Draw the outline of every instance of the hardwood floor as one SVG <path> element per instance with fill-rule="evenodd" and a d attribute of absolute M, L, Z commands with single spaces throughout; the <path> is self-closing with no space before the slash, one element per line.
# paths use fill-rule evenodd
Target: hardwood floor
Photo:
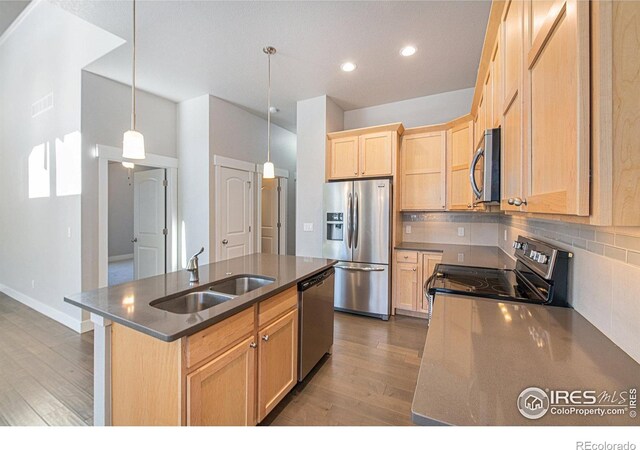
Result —
<path fill-rule="evenodd" d="M 333 355 L 325 358 L 313 372 L 287 396 L 265 420 L 263 425 L 411 425 L 410 409 L 422 351 L 426 335 L 426 324 L 423 320 L 398 316 L 386 321 L 336 312 Z M 93 333 L 81 335 L 0 293 L 0 425 L 91 425 L 93 413 Z"/>
<path fill-rule="evenodd" d="M 0 425 L 92 425 L 93 415 L 93 332 L 80 335 L 39 313 L 0 293 Z"/>
<path fill-rule="evenodd" d="M 387 322 L 371 318 L 336 312 L 333 354 L 322 361 L 307 378 L 305 382 L 296 386 L 264 421 L 263 425 L 345 425 L 349 426 L 366 425 L 411 425 L 410 409 L 426 335 L 426 324 L 424 320 L 400 316 L 393 317 Z"/>

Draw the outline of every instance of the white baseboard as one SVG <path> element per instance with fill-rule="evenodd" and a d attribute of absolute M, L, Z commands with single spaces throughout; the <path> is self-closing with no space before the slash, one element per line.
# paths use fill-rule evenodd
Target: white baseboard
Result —
<path fill-rule="evenodd" d="M 42 302 L 15 290 L 5 285 L 0 284 L 0 291 L 17 301 L 58 322 L 79 333 L 83 333 L 93 329 L 93 323 L 89 320 L 78 320 Z"/>
<path fill-rule="evenodd" d="M 109 262 L 115 262 L 127 260 L 135 258 L 133 253 L 130 254 L 121 255 L 111 256 L 108 259 Z"/>

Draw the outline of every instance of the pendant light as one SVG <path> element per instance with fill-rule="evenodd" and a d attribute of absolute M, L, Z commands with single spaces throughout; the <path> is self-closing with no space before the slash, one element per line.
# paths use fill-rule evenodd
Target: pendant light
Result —
<path fill-rule="evenodd" d="M 145 159 L 144 136 L 136 130 L 136 95 L 135 91 L 136 87 L 136 7 L 136 1 L 133 0 L 133 37 L 132 42 L 133 46 L 132 59 L 132 97 L 131 101 L 132 105 L 131 124 L 131 129 L 124 133 L 123 142 L 123 158 L 132 159 Z"/>
<path fill-rule="evenodd" d="M 263 166 L 263 178 L 267 179 L 271 179 L 275 178 L 275 169 L 273 164 L 270 159 L 270 147 L 271 125 L 271 55 L 274 55 L 276 52 L 276 48 L 269 46 L 264 48 L 263 47 L 263 51 L 268 57 L 268 108 L 267 112 L 268 122 L 268 132 L 267 155 L 267 162 Z"/>

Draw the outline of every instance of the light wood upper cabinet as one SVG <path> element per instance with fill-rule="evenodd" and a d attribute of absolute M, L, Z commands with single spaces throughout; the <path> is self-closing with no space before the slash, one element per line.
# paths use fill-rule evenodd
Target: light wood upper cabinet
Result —
<path fill-rule="evenodd" d="M 403 137 L 400 153 L 400 160 L 401 210 L 443 210 L 445 206 L 446 136 L 445 131 L 420 132 L 421 129 L 417 128 L 407 132 Z"/>
<path fill-rule="evenodd" d="M 249 337 L 187 376 L 187 424 L 193 426 L 208 426 L 219 425 L 224 426 L 255 425 L 256 349 L 251 346 L 255 344 L 254 337 Z"/>
<path fill-rule="evenodd" d="M 390 177 L 395 175 L 399 135 L 405 130 L 400 123 L 381 126 L 330 133 L 328 135 L 326 162 L 326 180 L 333 180 L 350 179 L 364 177 Z"/>
<path fill-rule="evenodd" d="M 499 30 L 497 41 L 493 51 L 493 56 L 491 64 L 492 86 L 491 115 L 487 114 L 488 127 L 495 128 L 499 128 L 502 122 L 503 102 L 503 85 L 502 62 L 502 42 L 500 38 L 500 32 Z"/>
<path fill-rule="evenodd" d="M 509 199 L 525 198 L 523 191 L 523 154 L 524 150 L 522 105 L 523 101 L 522 88 L 523 52 L 524 39 L 523 28 L 523 5 L 521 1 L 514 0 L 507 3 L 502 19 L 501 29 L 503 38 L 503 78 L 504 90 L 502 114 L 501 147 L 501 210 L 519 211 L 522 207 L 509 204 Z"/>
<path fill-rule="evenodd" d="M 259 330 L 259 359 L 258 382 L 258 417 L 261 422 L 267 415 L 297 382 L 298 358 L 298 310 L 294 309 L 271 324 Z"/>
<path fill-rule="evenodd" d="M 330 162 L 329 169 L 329 178 L 334 179 L 357 177 L 359 170 L 359 136 L 351 136 L 347 137 L 333 139 L 329 141 L 329 153 L 328 157 Z"/>
<path fill-rule="evenodd" d="M 526 206 L 523 210 L 530 212 L 572 215 L 589 215 L 589 189 L 590 141 L 589 118 L 590 108 L 589 61 L 589 2 L 574 0 L 559 0 L 550 6 L 534 1 L 527 2 L 525 9 L 526 64 L 527 98 L 529 116 L 527 126 L 525 188 Z"/>
<path fill-rule="evenodd" d="M 397 138 L 397 134 L 389 131 L 385 132 L 366 134 L 359 137 L 360 153 L 360 165 L 359 163 L 360 176 L 368 177 L 379 176 L 393 176 L 392 169 L 393 140 Z"/>
<path fill-rule="evenodd" d="M 478 146 L 485 132 L 486 128 L 486 116 L 485 97 L 483 94 L 480 98 L 477 111 L 476 117 L 474 123 L 475 136 L 474 145 L 474 149 Z"/>
<path fill-rule="evenodd" d="M 473 121 L 468 121 L 453 127 L 447 131 L 447 206 L 449 210 L 470 210 L 472 207 L 472 193 L 469 178 L 469 172 L 470 164 L 473 154 Z"/>

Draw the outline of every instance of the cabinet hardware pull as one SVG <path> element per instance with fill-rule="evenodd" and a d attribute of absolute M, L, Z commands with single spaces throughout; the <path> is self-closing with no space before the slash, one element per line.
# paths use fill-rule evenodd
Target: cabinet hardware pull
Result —
<path fill-rule="evenodd" d="M 516 206 L 527 205 L 527 203 L 526 199 L 522 199 L 518 197 L 515 197 L 513 200 L 513 204 Z"/>
<path fill-rule="evenodd" d="M 269 335 L 267 334 L 268 335 L 263 335 L 262 339 L 265 341 L 268 341 L 269 339 Z"/>
<path fill-rule="evenodd" d="M 514 205 L 515 200 L 513 199 L 515 198 L 509 198 L 507 201 L 508 204 L 510 205 Z"/>
<path fill-rule="evenodd" d="M 414 268 L 411 270 L 415 271 L 418 269 Z"/>
<path fill-rule="evenodd" d="M 250 345 L 251 348 L 255 348 L 257 347 L 257 343 L 253 342 L 251 342 Z"/>

